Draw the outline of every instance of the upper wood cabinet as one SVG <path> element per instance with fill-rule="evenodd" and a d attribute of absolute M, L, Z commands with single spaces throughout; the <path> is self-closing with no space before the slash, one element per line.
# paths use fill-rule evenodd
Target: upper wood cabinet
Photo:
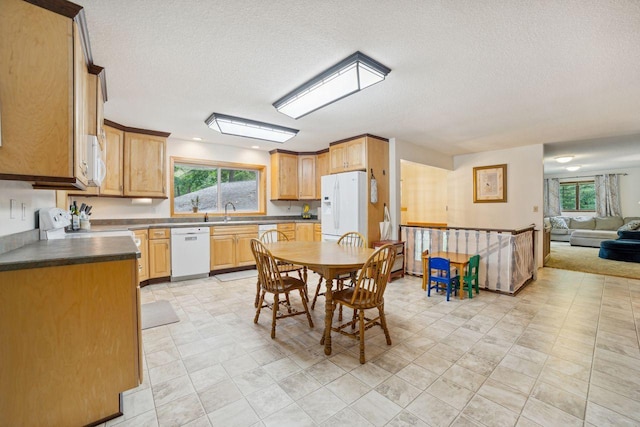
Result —
<path fill-rule="evenodd" d="M 329 152 L 330 158 L 330 173 L 337 173 L 356 170 L 365 170 L 367 161 L 367 144 L 366 137 L 360 137 L 347 141 L 338 143 L 330 146 Z"/>
<path fill-rule="evenodd" d="M 166 198 L 166 138 L 151 135 L 125 132 L 124 139 L 124 196 L 128 196 L 156 198 Z"/>
<path fill-rule="evenodd" d="M 330 174 L 330 165 L 329 150 L 327 149 L 326 151 L 320 152 L 316 155 L 316 168 L 315 172 L 316 190 L 316 199 L 322 199 L 321 186 L 321 177 Z"/>
<path fill-rule="evenodd" d="M 284 152 L 276 150 L 271 152 L 271 200 L 298 200 L 298 153 Z"/>
<path fill-rule="evenodd" d="M 92 65 L 90 46 L 85 38 L 84 15 L 80 6 L 65 2 L 66 8 L 56 8 L 55 2 L 40 2 L 41 7 L 21 0 L 3 0 L 0 18 L 0 91 L 2 122 L 2 144 L 0 148 L 0 179 L 31 181 L 36 188 L 66 189 L 73 188 L 85 189 L 87 182 L 87 161 L 86 138 L 89 126 L 86 121 L 88 66 Z M 51 7 L 55 12 L 46 8 Z"/>
<path fill-rule="evenodd" d="M 316 192 L 316 154 L 302 154 L 298 156 L 298 200 L 310 200 L 317 199 Z"/>
<path fill-rule="evenodd" d="M 104 139 L 105 153 L 106 175 L 101 185 L 100 190 L 100 195 L 118 196 L 122 196 L 124 191 L 123 184 L 123 171 L 124 149 L 124 131 L 111 127 L 104 125 Z"/>

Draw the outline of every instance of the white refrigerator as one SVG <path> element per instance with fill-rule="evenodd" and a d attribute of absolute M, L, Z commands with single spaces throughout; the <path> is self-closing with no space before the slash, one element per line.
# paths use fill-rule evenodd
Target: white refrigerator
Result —
<path fill-rule="evenodd" d="M 323 241 L 336 241 L 345 233 L 351 231 L 357 231 L 367 238 L 367 176 L 365 172 L 357 171 L 321 176 L 321 228 Z"/>

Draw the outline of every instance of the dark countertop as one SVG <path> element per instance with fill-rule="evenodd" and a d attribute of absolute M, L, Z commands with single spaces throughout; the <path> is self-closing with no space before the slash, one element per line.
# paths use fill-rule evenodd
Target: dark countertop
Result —
<path fill-rule="evenodd" d="M 78 264 L 135 259 L 140 256 L 136 245 L 130 237 L 97 237 L 93 238 L 42 240 L 0 255 L 0 271 L 5 271 Z"/>
<path fill-rule="evenodd" d="M 316 219 L 308 219 L 296 218 L 294 219 L 271 219 L 249 220 L 239 220 L 233 219 L 227 222 L 220 220 L 205 222 L 174 222 L 158 223 L 136 224 L 103 224 L 99 222 L 91 225 L 91 231 L 133 230 L 132 231 L 138 230 L 162 228 L 175 228 L 196 227 L 227 226 L 258 225 L 286 223 L 315 223 L 320 224 L 320 220 Z"/>

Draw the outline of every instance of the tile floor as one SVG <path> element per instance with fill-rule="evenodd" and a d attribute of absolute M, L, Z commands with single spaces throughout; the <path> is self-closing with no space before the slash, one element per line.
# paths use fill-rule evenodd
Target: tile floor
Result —
<path fill-rule="evenodd" d="M 162 299 L 171 301 L 181 322 L 143 331 L 145 380 L 141 386 L 124 394 L 124 415 L 106 424 L 122 426 L 384 426 L 640 426 L 640 355 L 637 326 L 640 322 L 640 280 L 636 280 L 551 269 L 541 269 L 536 280 L 514 297 L 484 291 L 472 299 L 446 301 L 444 295 L 427 296 L 421 289 L 421 278 L 409 277 L 392 282 L 385 293 L 386 309 L 393 345 L 387 346 L 379 326 L 366 331 L 366 364 L 359 365 L 357 341 L 334 334 L 332 356 L 325 356 L 319 342 L 323 324 L 324 298 L 313 314 L 315 328 L 310 330 L 303 315 L 279 321 L 276 340 L 270 339 L 270 310 L 264 311 L 258 326 L 253 323 L 254 312 L 255 278 L 222 283 L 213 278 L 154 285 L 142 288 L 143 303 Z"/>

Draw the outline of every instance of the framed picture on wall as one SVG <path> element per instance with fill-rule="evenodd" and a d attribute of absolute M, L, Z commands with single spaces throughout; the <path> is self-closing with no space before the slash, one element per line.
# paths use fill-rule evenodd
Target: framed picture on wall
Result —
<path fill-rule="evenodd" d="M 477 167 L 473 167 L 473 178 L 474 192 L 473 190 L 474 203 L 486 203 L 507 202 L 507 164 Z"/>

